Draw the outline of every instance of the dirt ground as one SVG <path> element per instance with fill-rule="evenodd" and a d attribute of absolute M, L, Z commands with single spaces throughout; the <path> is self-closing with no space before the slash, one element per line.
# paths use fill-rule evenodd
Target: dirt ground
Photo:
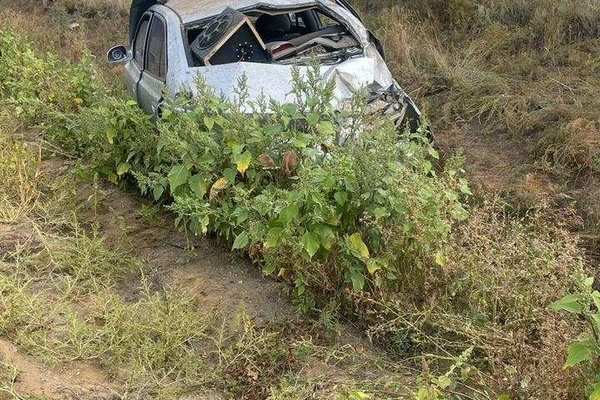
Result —
<path fill-rule="evenodd" d="M 132 194 L 125 193 L 113 186 L 106 185 L 102 190 L 104 196 L 97 220 L 101 225 L 102 233 L 109 243 L 125 241 L 126 247 L 132 249 L 135 255 L 144 261 L 153 272 L 152 283 L 158 287 L 167 286 L 183 289 L 191 294 L 210 310 L 214 308 L 233 314 L 241 308 L 258 322 L 279 322 L 296 317 L 289 300 L 286 285 L 265 279 L 258 268 L 250 263 L 248 259 L 234 254 L 217 239 L 188 237 L 174 227 L 174 221 L 168 216 L 160 214 L 149 220 L 140 215 L 139 210 L 152 205 Z M 136 295 L 123 286 L 125 298 Z"/>
<path fill-rule="evenodd" d="M 23 395 L 54 399 L 82 399 L 105 400 L 118 398 L 108 377 L 98 368 L 90 364 L 80 363 L 73 363 L 67 367 L 49 368 L 33 358 L 23 354 L 12 344 L 4 339 L 0 339 L 0 363 L 10 363 L 20 372 L 14 380 L 13 392 L 0 393 L 0 399 L 22 398 Z"/>

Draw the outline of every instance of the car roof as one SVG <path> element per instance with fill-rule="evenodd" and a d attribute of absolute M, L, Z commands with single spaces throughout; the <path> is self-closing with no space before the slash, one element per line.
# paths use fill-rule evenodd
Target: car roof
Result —
<path fill-rule="evenodd" d="M 258 7 L 299 8 L 320 5 L 335 2 L 328 0 L 266 0 L 262 1 L 258 0 L 169 0 L 165 1 L 163 0 L 163 4 L 171 9 L 178 14 L 184 24 L 196 21 L 219 14 L 229 7 L 235 9 L 241 9 Z"/>

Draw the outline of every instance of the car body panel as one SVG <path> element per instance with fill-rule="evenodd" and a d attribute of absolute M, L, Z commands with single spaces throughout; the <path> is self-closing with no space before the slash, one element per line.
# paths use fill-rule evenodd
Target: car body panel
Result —
<path fill-rule="evenodd" d="M 253 101 L 263 95 L 269 98 L 282 103 L 293 101 L 292 91 L 293 87 L 292 67 L 287 65 L 249 63 L 242 62 L 233 64 L 199 67 L 186 69 L 184 73 L 172 77 L 177 81 L 171 86 L 177 88 L 176 92 L 192 87 L 196 78 L 199 74 L 210 88 L 215 89 L 217 93 L 231 99 L 235 97 L 235 90 L 240 79 L 245 78 L 248 90 L 249 100 Z M 368 87 L 370 91 L 379 90 L 384 90 L 396 84 L 389 70 L 385 68 L 380 56 L 374 47 L 370 46 L 365 52 L 365 56 L 353 58 L 336 65 L 325 65 L 320 68 L 322 78 L 327 81 L 333 80 L 335 84 L 334 101 L 334 107 L 349 99 L 357 92 Z M 304 66 L 299 66 L 300 75 L 305 75 L 310 67 Z"/>

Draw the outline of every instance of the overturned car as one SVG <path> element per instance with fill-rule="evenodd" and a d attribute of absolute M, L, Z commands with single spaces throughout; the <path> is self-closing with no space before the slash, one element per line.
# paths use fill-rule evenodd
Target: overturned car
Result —
<path fill-rule="evenodd" d="M 384 60 L 384 51 L 376 37 L 365 28 L 357 12 L 344 0 L 133 0 L 130 15 L 129 46 L 117 46 L 108 51 L 108 62 L 125 64 L 127 85 L 131 94 L 146 112 L 158 113 L 166 90 L 175 95 L 192 88 L 199 73 L 208 86 L 227 98 L 233 98 L 240 78 L 246 79 L 249 101 L 254 101 L 263 95 L 281 103 L 292 102 L 292 69 L 298 67 L 303 74 L 315 61 L 319 65 L 322 79 L 335 82 L 334 107 L 340 109 L 359 91 L 367 89 L 371 108 L 392 118 L 398 127 L 416 129 L 420 121 L 420 112 L 413 102 L 394 79 Z"/>

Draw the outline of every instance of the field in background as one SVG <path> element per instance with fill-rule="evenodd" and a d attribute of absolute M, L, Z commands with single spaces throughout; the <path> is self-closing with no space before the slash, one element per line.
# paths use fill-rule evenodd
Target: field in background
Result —
<path fill-rule="evenodd" d="M 597 94 L 600 82 L 600 3 L 586 0 L 534 1 L 512 0 L 430 0 L 417 2 L 383 1 L 359 1 L 368 21 L 385 43 L 388 57 L 399 81 L 407 87 L 425 109 L 434 126 L 440 146 L 453 151 L 464 151 L 466 166 L 474 183 L 486 190 L 501 193 L 516 207 L 522 210 L 575 206 L 581 222 L 573 227 L 585 239 L 589 257 L 598 258 L 600 231 L 600 106 Z"/>
<path fill-rule="evenodd" d="M 421 2 L 384 1 L 360 3 L 370 25 L 384 41 L 389 62 L 401 84 L 411 92 L 431 120 L 444 160 L 460 152 L 475 194 L 467 202 L 470 218 L 454 226 L 443 255 L 429 264 L 405 271 L 402 279 L 422 291 L 402 290 L 378 298 L 378 294 L 356 294 L 351 320 L 379 346 L 376 351 L 351 333 L 349 343 L 347 325 L 338 323 L 337 304 L 321 310 L 319 322 L 254 324 L 255 315 L 219 329 L 223 315 L 202 313 L 205 301 L 173 279 L 173 275 L 134 253 L 133 248 L 146 245 L 155 232 L 123 249 L 99 214 L 116 212 L 102 197 L 107 186 L 83 176 L 75 164 L 56 157 L 56 148 L 36 135 L 49 127 L 43 122 L 33 128 L 0 106 L 0 139 L 5 147 L 0 177 L 20 176 L 16 182 L 6 178 L 0 205 L 0 292 L 0 335 L 12 343 L 0 342 L 0 349 L 16 344 L 23 357 L 9 362 L 0 358 L 0 390 L 10 398 L 22 398 L 32 379 L 23 371 L 55 364 L 50 391 L 25 393 L 57 398 L 70 390 L 84 395 L 89 391 L 170 398 L 192 391 L 224 398 L 275 399 L 338 398 L 343 399 L 418 398 L 513 399 L 530 398 L 570 399 L 582 397 L 594 371 L 586 368 L 562 370 L 566 344 L 585 329 L 574 319 L 564 319 L 546 306 L 576 286 L 572 274 L 591 269 L 598 256 L 599 229 L 600 110 L 595 93 L 600 85 L 599 7 L 593 1 L 563 0 L 557 2 L 514 0 L 430 0 Z M 36 3 L 6 0 L 0 12 L 2 26 L 26 36 L 37 50 L 57 52 L 68 60 L 81 61 L 90 50 L 102 82 L 118 95 L 123 87 L 117 69 L 103 63 L 105 49 L 127 37 L 126 14 L 121 1 L 58 0 L 46 13 Z M 163 212 L 136 200 L 129 211 L 147 224 L 172 224 Z M 48 194 L 73 183 L 86 195 L 73 193 L 58 199 Z M 97 378 L 82 381 L 69 376 L 68 365 Z M 129 312 L 143 315 L 141 324 L 126 317 Z M 266 300 L 258 298 L 256 308 L 271 307 Z M 161 319 L 176 326 L 161 329 Z M 134 293 L 123 292 L 123 286 L 136 288 Z M 200 377 L 208 368 L 214 374 Z"/>

